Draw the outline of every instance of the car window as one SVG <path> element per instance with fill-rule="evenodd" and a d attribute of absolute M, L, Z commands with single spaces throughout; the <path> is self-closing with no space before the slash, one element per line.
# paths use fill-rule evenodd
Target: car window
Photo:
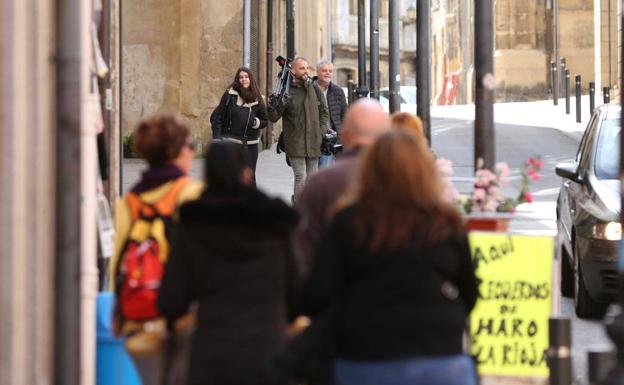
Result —
<path fill-rule="evenodd" d="M 620 145 L 621 125 L 619 119 L 608 119 L 603 122 L 600 128 L 596 150 L 596 155 L 594 164 L 595 170 L 595 174 L 598 179 L 619 179 L 619 163 Z"/>
<path fill-rule="evenodd" d="M 401 91 L 400 91 L 402 96 L 407 102 L 408 103 L 413 104 L 417 104 L 416 87 L 409 87 L 405 86 L 407 87 L 401 87 Z"/>
<path fill-rule="evenodd" d="M 592 128 L 600 113 L 597 110 L 592 116 L 590 122 L 589 122 L 581 140 L 575 159 L 578 166 L 581 160 L 582 150 L 585 146 L 592 130 Z"/>
<path fill-rule="evenodd" d="M 381 90 L 379 91 L 380 99 L 382 98 L 385 99 L 389 104 L 389 90 Z M 399 94 L 400 98 L 400 104 L 407 104 L 406 100 L 405 99 L 401 94 Z"/>

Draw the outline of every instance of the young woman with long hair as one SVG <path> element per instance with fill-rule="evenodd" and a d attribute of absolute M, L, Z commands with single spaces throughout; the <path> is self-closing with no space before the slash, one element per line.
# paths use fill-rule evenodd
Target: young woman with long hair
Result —
<path fill-rule="evenodd" d="M 379 139 L 366 153 L 355 190 L 331 221 L 323 236 L 303 294 L 303 311 L 314 319 L 328 309 L 340 305 L 334 321 L 335 381 L 336 385 L 347 385 L 364 383 L 389 385 L 420 384 L 475 385 L 475 372 L 471 359 L 462 351 L 462 337 L 466 320 L 476 301 L 477 287 L 466 235 L 459 214 L 441 198 L 441 185 L 437 179 L 434 158 L 423 140 L 404 130 L 394 130 Z"/>
<path fill-rule="evenodd" d="M 250 68 L 242 67 L 237 70 L 233 81 L 224 93 L 217 108 L 213 112 L 210 119 L 212 127 L 214 139 L 222 139 L 244 145 L 248 151 L 251 168 L 255 174 L 258 156 L 259 130 L 267 127 L 267 111 L 257 83 Z M 253 180 L 255 185 L 255 176 Z"/>

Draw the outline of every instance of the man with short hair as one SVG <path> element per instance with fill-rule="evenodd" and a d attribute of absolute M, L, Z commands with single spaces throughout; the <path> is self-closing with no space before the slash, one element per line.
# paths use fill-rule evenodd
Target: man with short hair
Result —
<path fill-rule="evenodd" d="M 327 108 L 322 94 L 309 77 L 309 67 L 306 59 L 302 57 L 296 57 L 292 64 L 293 79 L 289 91 L 289 98 L 287 102 L 275 108 L 269 105 L 268 116 L 272 122 L 277 122 L 281 117 L 283 124 L 283 135 L 286 155 L 294 172 L 294 193 L 292 198 L 294 202 L 306 179 L 318 169 L 318 162 L 321 152 L 322 135 L 327 129 L 327 121 L 328 117 Z"/>
<path fill-rule="evenodd" d="M 329 112 L 328 129 L 335 132 L 340 136 L 343 121 L 347 106 L 346 98 L 342 88 L 336 85 L 332 82 L 333 76 L 333 64 L 323 58 L 316 66 L 317 76 L 313 79 L 323 93 Z M 334 154 L 322 154 L 319 160 L 319 168 L 329 165 L 334 163 L 336 158 Z"/>
<path fill-rule="evenodd" d="M 297 240 L 302 252 L 306 267 L 311 264 L 323 227 L 329 219 L 329 211 L 335 204 L 338 198 L 350 188 L 359 171 L 360 159 L 359 152 L 369 146 L 380 136 L 389 130 L 390 126 L 389 116 L 383 111 L 382 106 L 375 99 L 360 99 L 352 104 L 346 112 L 341 137 L 345 150 L 334 164 L 318 172 L 307 181 L 301 193 L 297 204 L 303 217 L 297 232 Z"/>

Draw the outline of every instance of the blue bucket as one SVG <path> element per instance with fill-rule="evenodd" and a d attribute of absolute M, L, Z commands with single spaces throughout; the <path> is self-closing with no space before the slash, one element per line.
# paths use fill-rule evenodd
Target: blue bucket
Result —
<path fill-rule="evenodd" d="M 115 337 L 112 333 L 112 314 L 115 301 L 115 296 L 110 292 L 100 292 L 97 298 L 97 348 L 96 385 L 141 385 L 141 381 L 132 361 L 125 348 L 123 339 Z"/>

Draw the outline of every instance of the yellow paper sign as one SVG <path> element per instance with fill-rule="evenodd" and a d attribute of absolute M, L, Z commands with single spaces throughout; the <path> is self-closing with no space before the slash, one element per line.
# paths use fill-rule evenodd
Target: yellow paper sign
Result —
<path fill-rule="evenodd" d="M 472 257 L 476 270 L 479 288 L 479 297 L 476 306 L 471 315 L 470 330 L 473 342 L 472 353 L 476 356 L 479 374 L 486 375 L 547 377 L 549 373 L 546 360 L 546 350 L 548 346 L 548 320 L 551 313 L 552 301 L 552 273 L 554 242 L 552 237 L 523 236 L 500 233 L 472 232 L 469 236 Z"/>

